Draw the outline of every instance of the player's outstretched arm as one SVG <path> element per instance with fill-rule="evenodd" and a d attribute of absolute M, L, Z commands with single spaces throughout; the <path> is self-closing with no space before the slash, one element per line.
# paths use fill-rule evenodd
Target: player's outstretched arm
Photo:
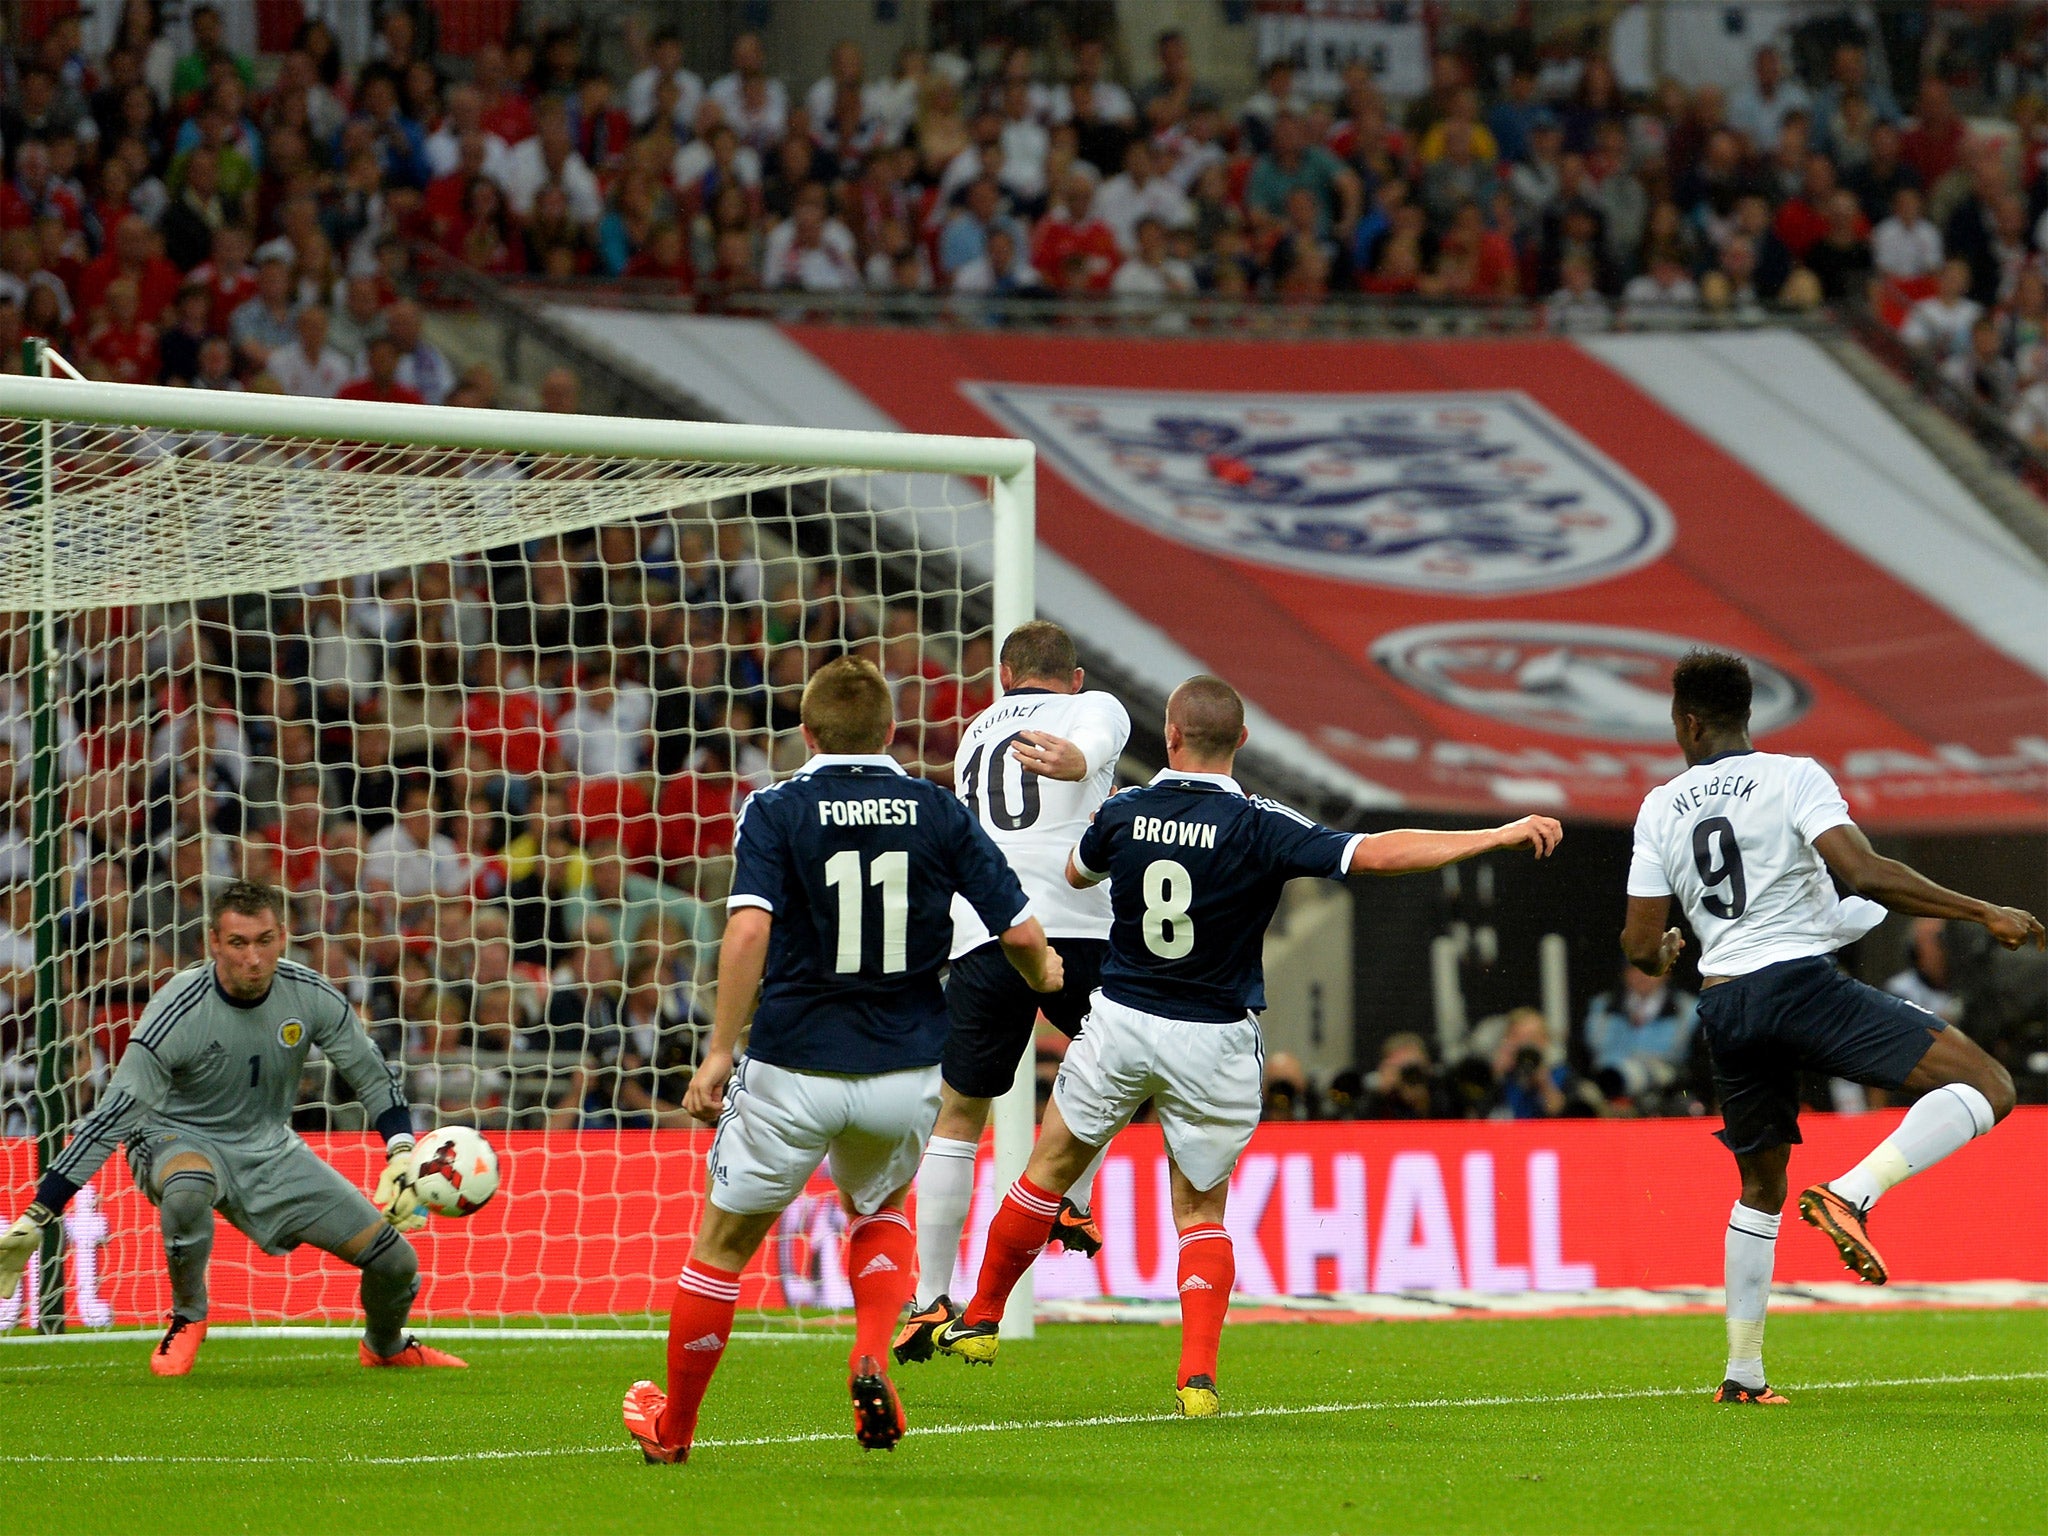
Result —
<path fill-rule="evenodd" d="M 1474 831 L 1399 830 L 1362 837 L 1354 848 L 1349 865 L 1349 872 L 1388 875 L 1431 871 L 1495 850 L 1526 846 L 1540 859 L 1554 850 L 1562 839 L 1562 825 L 1552 817 L 1530 816 L 1499 827 Z"/>
<path fill-rule="evenodd" d="M 695 1119 L 715 1122 L 723 1106 L 726 1086 L 732 1074 L 739 1038 L 752 1014 L 763 976 L 772 924 L 771 913 L 757 907 L 741 907 L 730 914 L 720 951 L 717 1009 L 712 1036 L 705 1055 L 685 1094 L 684 1107 Z"/>
<path fill-rule="evenodd" d="M 1975 922 L 1986 928 L 2003 947 L 2014 950 L 2028 943 L 2038 948 L 2048 947 L 2048 936 L 2040 919 L 2023 909 L 1998 906 L 1942 887 L 1902 862 L 1877 854 L 1859 827 L 1842 823 L 1820 834 L 1813 844 L 1835 876 L 1853 892 L 1902 914 Z"/>
<path fill-rule="evenodd" d="M 1042 993 L 1057 993 L 1063 985 L 1063 960 L 1050 945 L 1037 917 L 1028 917 L 999 936 L 1005 956 L 1033 990 Z"/>

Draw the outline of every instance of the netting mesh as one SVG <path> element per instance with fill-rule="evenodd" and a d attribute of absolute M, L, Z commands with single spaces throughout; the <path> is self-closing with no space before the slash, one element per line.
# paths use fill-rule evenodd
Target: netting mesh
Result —
<path fill-rule="evenodd" d="M 281 435 L 64 424 L 46 434 L 40 421 L 0 421 L 0 481 L 7 495 L 0 516 L 0 577 L 14 605 L 63 608 L 185 600 L 280 588 L 493 545 L 511 536 L 526 540 L 817 479 L 820 467 L 719 465 L 651 458 L 501 452 L 324 441 Z"/>
<path fill-rule="evenodd" d="M 58 1100 L 68 1121 L 92 1107 L 152 991 L 206 954 L 208 894 L 237 875 L 272 881 L 288 892 L 293 955 L 341 987 L 403 1074 L 418 1124 L 476 1124 L 500 1145 L 505 1191 L 483 1214 L 422 1233 L 423 1316 L 483 1322 L 572 1319 L 598 1326 L 643 1321 L 679 1268 L 700 1209 L 706 1133 L 687 1137 L 680 1098 L 709 1025 L 735 815 L 746 796 L 802 761 L 797 704 L 811 670 L 850 649 L 875 659 L 898 690 L 898 755 L 913 772 L 945 777 L 961 725 L 992 696 L 986 510 L 969 480 L 422 450 L 211 434 L 61 426 L 49 436 L 54 539 L 33 495 L 41 432 L 16 422 L 0 431 L 0 478 L 11 494 L 0 572 L 56 611 L 0 617 L 0 786 L 8 811 L 0 843 L 0 1153 L 17 1209 L 33 1182 L 38 1114 L 33 996 L 31 629 L 45 625 L 55 652 L 54 887 L 59 916 Z M 169 1309 L 155 1214 L 116 1157 L 67 1214 L 70 1325 L 155 1321 Z M 282 1259 L 260 1255 L 222 1222 L 212 1264 L 215 1319 L 339 1320 L 356 1315 L 355 1272 L 306 1248 Z M 795 1206 L 744 1304 L 785 1313 L 843 1302 L 831 1200 Z M 316 1055 L 301 1082 L 294 1126 L 345 1173 L 367 1183 L 382 1153 L 345 1085 Z M 34 1296 L 5 1305 L 0 1327 L 32 1322 Z"/>

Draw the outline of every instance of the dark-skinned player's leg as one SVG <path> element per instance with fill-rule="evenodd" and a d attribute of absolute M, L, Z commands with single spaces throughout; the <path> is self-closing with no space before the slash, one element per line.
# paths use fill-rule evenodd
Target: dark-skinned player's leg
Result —
<path fill-rule="evenodd" d="M 1735 1156 L 1741 1179 L 1741 1194 L 1731 1213 L 1725 1244 L 1726 1322 L 1729 1346 L 1724 1380 L 1715 1401 L 1779 1406 L 1787 1401 L 1767 1386 L 1762 1361 L 1762 1345 L 1778 1230 L 1788 1193 L 1787 1174 L 1791 1145 L 1782 1144 Z"/>
<path fill-rule="evenodd" d="M 1856 1168 L 1826 1184 L 1807 1189 L 1800 1195 L 1800 1217 L 1834 1241 L 1845 1263 L 1865 1281 L 1883 1285 L 1889 1274 L 1866 1229 L 1870 1208 L 1889 1188 L 1934 1164 L 1991 1129 L 2011 1111 L 2015 1102 L 2015 1089 L 2007 1070 L 1956 1028 L 1929 1027 L 1926 1050 L 1902 1082 L 1905 1091 L 1919 1096 L 1898 1126 Z"/>

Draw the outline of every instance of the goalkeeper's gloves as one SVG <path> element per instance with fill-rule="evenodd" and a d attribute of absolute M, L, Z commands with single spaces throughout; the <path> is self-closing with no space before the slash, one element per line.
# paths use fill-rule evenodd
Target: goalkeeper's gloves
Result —
<path fill-rule="evenodd" d="M 45 1229 L 55 1218 L 55 1214 L 39 1203 L 31 1206 L 0 1238 L 0 1301 L 11 1299 L 19 1286 L 25 1269 L 39 1251 Z"/>
<path fill-rule="evenodd" d="M 378 1181 L 374 1202 L 391 1227 L 401 1232 L 416 1230 L 427 1225 L 427 1218 L 420 1208 L 412 1172 L 413 1145 L 409 1142 L 393 1143 L 388 1150 L 388 1161 Z"/>

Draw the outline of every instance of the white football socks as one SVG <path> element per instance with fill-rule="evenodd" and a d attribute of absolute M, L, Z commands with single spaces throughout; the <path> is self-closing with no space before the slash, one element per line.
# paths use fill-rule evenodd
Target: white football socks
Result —
<path fill-rule="evenodd" d="M 916 1227 L 919 1274 L 915 1296 L 920 1310 L 950 1289 L 963 1231 L 973 1200 L 977 1142 L 934 1137 L 928 1143 L 916 1180 Z"/>
<path fill-rule="evenodd" d="M 1728 1356 L 1726 1376 L 1747 1388 L 1762 1388 L 1766 1383 L 1762 1360 L 1763 1333 L 1781 1215 L 1754 1209 L 1737 1201 L 1731 1212 L 1725 1247 L 1725 1273 Z"/>
<path fill-rule="evenodd" d="M 1995 1119 L 1989 1100 L 1973 1085 L 1948 1084 L 1925 1094 L 1910 1108 L 1898 1127 L 1849 1173 L 1830 1182 L 1829 1189 L 1860 1209 L 1867 1210 L 1882 1194 L 1911 1175 L 1925 1170 L 1993 1127 Z"/>
<path fill-rule="evenodd" d="M 1066 1197 L 1079 1211 L 1088 1212 L 1092 1210 L 1091 1201 L 1093 1184 L 1106 1156 L 1108 1148 L 1106 1144 L 1094 1157 L 1066 1193 Z"/>

